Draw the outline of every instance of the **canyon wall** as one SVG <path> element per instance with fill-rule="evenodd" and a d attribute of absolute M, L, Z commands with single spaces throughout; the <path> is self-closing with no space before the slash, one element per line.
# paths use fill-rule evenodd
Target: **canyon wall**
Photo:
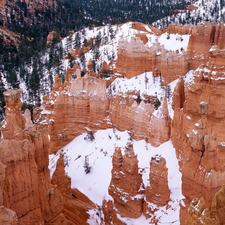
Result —
<path fill-rule="evenodd" d="M 172 122 L 171 137 L 179 159 L 182 175 L 182 193 L 185 197 L 185 207 L 181 206 L 181 219 L 182 225 L 187 218 L 187 208 L 190 204 L 192 199 L 203 196 L 205 206 L 209 208 L 215 194 L 221 187 L 225 180 L 224 159 L 224 125 L 225 120 L 224 113 L 224 105 L 223 103 L 225 95 L 224 91 L 225 79 L 224 75 L 225 73 L 224 65 L 225 59 L 223 53 L 224 49 L 220 49 L 217 45 L 210 49 L 211 56 L 207 62 L 194 71 L 194 78 L 185 87 L 181 78 L 175 90 L 173 100 L 174 114 L 174 118 Z"/>
<path fill-rule="evenodd" d="M 209 60 L 210 55 L 209 51 L 211 47 L 215 45 L 223 49 L 224 41 L 224 28 L 223 23 L 212 23 L 203 21 L 196 26 L 192 25 L 170 24 L 166 31 L 169 34 L 189 35 L 190 37 L 186 53 L 184 50 L 180 53 L 173 51 L 167 50 L 158 42 L 157 37 L 150 48 L 147 44 L 148 40 L 146 34 L 138 34 L 134 37 L 132 37 L 128 40 L 123 38 L 119 39 L 118 50 L 118 56 L 114 70 L 114 73 L 118 73 L 128 78 L 136 76 L 147 71 L 152 71 L 154 76 L 162 75 L 163 79 L 163 84 L 167 85 L 167 84 L 180 77 L 185 75 L 188 71 L 197 69 L 199 65 L 204 64 Z M 157 33 L 159 36 L 161 33 Z"/>
<path fill-rule="evenodd" d="M 128 130 L 133 138 L 139 140 L 143 139 L 155 146 L 158 146 L 169 139 L 170 135 L 170 126 L 171 120 L 169 117 L 166 99 L 159 109 L 159 113 L 152 116 L 154 111 L 154 97 L 148 95 L 148 98 L 153 99 L 150 102 L 146 101 L 141 101 L 140 104 L 137 100 L 137 93 L 128 93 L 115 96 L 109 95 L 106 90 L 106 79 L 99 79 L 88 74 L 83 77 L 71 78 L 62 85 L 59 78 L 60 77 L 56 76 L 51 95 L 43 98 L 44 101 L 41 107 L 34 109 L 34 116 L 38 129 L 49 128 L 50 140 L 50 153 L 54 153 L 74 139 L 76 137 L 85 132 L 96 131 L 100 129 L 105 129 L 114 127 L 121 131 Z"/>
<path fill-rule="evenodd" d="M 169 83 L 176 79 L 180 76 L 184 76 L 188 71 L 188 57 L 186 52 L 184 50 L 181 55 L 177 52 L 166 50 L 164 46 L 160 45 L 157 38 L 150 48 L 143 39 L 142 35 L 136 35 L 136 37 L 131 37 L 129 41 L 123 38 L 120 39 L 118 45 L 118 56 L 115 67 L 113 72 L 120 74 L 128 78 L 131 78 L 147 71 L 152 71 L 154 76 L 158 77 L 158 76 L 162 75 L 163 79 L 163 84 L 167 85 Z"/>
<path fill-rule="evenodd" d="M 20 112 L 22 105 L 20 99 L 21 90 L 15 89 L 4 92 L 6 105 L 5 110 L 6 116 L 1 125 L 2 138 L 0 144 L 0 203 L 1 207 L 0 214 L 0 221 L 6 221 L 5 215 L 7 215 L 10 224 L 25 224 L 75 224 L 76 219 L 69 217 L 66 210 L 71 204 L 64 200 L 66 195 L 72 196 L 72 192 L 78 192 L 77 199 L 81 199 L 79 191 L 70 189 L 70 180 L 66 178 L 64 168 L 62 163 L 58 166 L 56 171 L 53 176 L 53 183 L 50 178 L 50 172 L 48 168 L 49 162 L 49 141 L 47 129 L 36 130 L 29 117 L 30 113 L 26 110 L 25 117 Z M 95 207 L 93 203 L 89 202 L 86 197 L 87 206 L 83 207 L 83 211 L 86 212 L 90 209 Z M 58 172 L 61 171 L 60 176 L 60 183 L 56 178 Z M 79 213 L 76 207 L 69 213 Z M 86 216 L 83 221 L 87 221 L 89 215 L 86 213 Z M 59 185 L 63 182 L 64 185 Z"/>
<path fill-rule="evenodd" d="M 225 207 L 225 185 L 224 183 L 220 190 L 216 193 L 214 199 L 213 197 L 212 203 L 210 209 L 206 208 L 205 201 L 203 197 L 199 199 L 197 198 L 193 199 L 189 207 L 188 212 L 188 217 L 187 224 L 193 224 L 198 225 L 202 224 L 211 225 L 217 225 L 224 224 L 225 218 L 225 213 L 224 215 Z"/>
<path fill-rule="evenodd" d="M 134 153 L 132 144 L 128 144 L 125 151 L 125 155 L 123 157 L 121 151 L 118 147 L 113 156 L 113 162 L 112 177 L 111 182 L 108 189 L 109 193 L 113 198 L 115 207 L 119 210 L 121 216 L 126 217 L 137 218 L 141 216 L 142 212 L 143 199 L 142 192 L 143 186 L 142 175 L 138 173 L 138 162 L 137 157 Z"/>

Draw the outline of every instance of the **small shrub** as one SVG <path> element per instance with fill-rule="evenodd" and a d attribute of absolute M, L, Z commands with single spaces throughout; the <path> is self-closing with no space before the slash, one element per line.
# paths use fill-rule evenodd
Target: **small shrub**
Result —
<path fill-rule="evenodd" d="M 89 161 L 88 156 L 85 156 L 85 160 L 84 165 L 86 175 L 87 174 L 91 172 L 91 166 L 89 165 Z"/>

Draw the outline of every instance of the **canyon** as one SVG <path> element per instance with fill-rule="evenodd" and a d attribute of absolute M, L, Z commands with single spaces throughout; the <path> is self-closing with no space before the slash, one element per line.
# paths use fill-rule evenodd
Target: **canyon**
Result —
<path fill-rule="evenodd" d="M 31 122 L 29 110 L 21 114 L 20 89 L 10 89 L 4 93 L 6 105 L 5 110 L 6 117 L 1 125 L 0 164 L 0 221 L 9 220 L 8 224 L 24 224 L 28 221 L 38 224 L 124 224 L 123 218 L 143 218 L 150 224 L 163 224 L 157 214 L 160 210 L 165 214 L 170 210 L 179 212 L 178 218 L 169 222 L 177 224 L 224 224 L 224 184 L 225 180 L 224 157 L 224 130 L 225 66 L 224 43 L 225 27 L 224 23 L 201 22 L 197 26 L 189 25 L 169 25 L 167 30 L 162 31 L 152 27 L 132 22 L 132 29 L 138 29 L 138 33 L 128 38 L 119 38 L 118 43 L 117 61 L 110 65 L 115 75 L 104 79 L 87 69 L 85 76 L 81 77 L 81 69 L 77 64 L 67 70 L 63 84 L 56 74 L 51 94 L 43 98 L 42 106 L 34 108 L 33 116 L 35 123 Z M 106 145 L 112 140 L 122 141 L 122 132 L 129 134 L 124 147 L 112 146 L 112 153 L 96 146 L 91 147 L 110 160 L 111 172 L 107 189 L 108 195 L 98 204 L 79 190 L 74 188 L 73 179 L 67 175 L 70 166 L 85 156 L 77 154 L 75 159 L 70 158 L 67 151 L 77 152 L 76 145 L 69 147 L 73 140 L 81 140 L 90 145 L 96 144 L 100 130 L 110 131 Z M 144 143 L 147 153 L 150 146 L 155 149 L 165 148 L 165 152 L 172 157 L 173 150 L 178 164 L 177 173 L 181 173 L 181 190 L 183 197 L 174 199 L 176 189 L 171 189 L 171 163 L 166 154 L 143 155 L 146 164 L 142 165 L 140 155 L 143 149 L 138 149 L 138 143 Z M 135 89 L 124 90 L 122 86 L 116 91 L 118 80 L 131 81 L 138 84 L 142 82 L 145 92 Z M 181 43 L 187 40 L 186 49 L 171 50 L 161 42 L 172 40 L 174 36 Z M 159 84 L 160 88 L 150 94 L 147 87 L 152 80 L 152 88 Z M 87 169 L 92 153 L 86 153 L 85 159 Z M 172 98 L 168 93 L 168 84 L 173 90 Z M 152 44 L 147 44 L 149 39 L 154 37 L 148 35 L 155 35 Z M 55 161 L 49 165 L 49 153 Z M 108 64 L 105 61 L 102 71 L 106 70 Z M 86 179 L 93 173 L 87 170 Z M 174 147 L 166 149 L 169 143 Z M 172 204 L 176 204 L 176 211 Z M 78 176 L 74 171 L 74 176 Z"/>

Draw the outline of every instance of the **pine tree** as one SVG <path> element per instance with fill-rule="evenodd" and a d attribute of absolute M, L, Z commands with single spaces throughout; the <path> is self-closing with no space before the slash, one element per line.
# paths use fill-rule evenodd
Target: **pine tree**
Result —
<path fill-rule="evenodd" d="M 77 32 L 75 37 L 74 44 L 75 48 L 76 48 L 80 49 L 81 47 L 81 40 L 79 32 Z"/>

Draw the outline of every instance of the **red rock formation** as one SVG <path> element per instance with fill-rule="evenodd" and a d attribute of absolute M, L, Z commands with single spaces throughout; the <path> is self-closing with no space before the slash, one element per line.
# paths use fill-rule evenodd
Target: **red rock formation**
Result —
<path fill-rule="evenodd" d="M 150 171 L 149 176 L 150 186 L 147 187 L 145 192 L 146 196 L 145 203 L 144 201 L 143 211 L 146 218 L 150 218 L 154 216 L 154 211 L 151 206 L 151 202 L 152 203 L 157 206 L 163 206 L 167 205 L 170 200 L 170 191 L 168 185 L 168 170 L 166 166 L 166 160 L 157 154 L 156 156 L 152 157 L 150 163 Z"/>
<path fill-rule="evenodd" d="M 170 52 L 166 52 L 161 55 L 161 63 L 160 67 L 158 67 L 156 64 L 156 68 L 160 68 L 162 69 L 159 71 L 162 76 L 163 80 L 163 84 L 166 85 L 177 79 L 181 76 L 183 76 L 187 73 L 189 69 L 189 65 L 187 60 L 188 56 L 186 52 L 184 51 L 183 51 L 180 53 L 169 51 Z M 156 73 L 156 76 L 158 76 L 158 73 Z"/>
<path fill-rule="evenodd" d="M 88 210 L 97 208 L 96 207 L 96 205 L 89 199 L 77 189 L 71 189 L 71 179 L 65 175 L 64 164 L 62 154 L 60 154 L 60 158 L 58 159 L 56 169 L 53 174 L 52 179 L 51 181 L 54 186 L 54 188 L 51 192 L 59 191 L 62 193 L 63 201 L 63 212 L 67 220 L 70 221 L 70 224 L 86 224 L 88 225 L 87 221 L 89 218 Z"/>
<path fill-rule="evenodd" d="M 113 162 L 112 177 L 108 191 L 111 196 L 113 197 L 115 206 L 118 210 L 121 216 L 124 217 L 137 218 L 141 216 L 142 212 L 143 196 L 142 197 L 143 191 L 142 192 L 143 185 L 142 176 L 138 172 L 138 162 L 137 157 L 138 156 L 134 155 L 133 147 L 130 143 L 126 148 L 124 157 L 122 157 L 121 150 L 118 148 L 116 148 L 113 157 Z"/>
<path fill-rule="evenodd" d="M 21 104 L 19 97 L 21 91 L 17 89 L 4 92 L 6 104 L 6 115 L 5 119 L 2 123 L 2 138 L 0 146 L 1 175 L 0 188 L 1 203 L 6 207 L 15 211 L 18 216 L 19 224 L 31 223 L 41 223 L 51 224 L 54 220 L 54 224 L 62 224 L 66 221 L 64 216 L 62 213 L 62 199 L 60 191 L 56 192 L 51 192 L 52 188 L 54 188 L 51 183 L 48 167 L 48 158 L 49 142 L 46 130 L 37 132 L 39 131 L 26 132 L 30 129 L 21 130 L 26 128 L 25 119 L 20 112 Z"/>
<path fill-rule="evenodd" d="M 101 71 L 102 75 L 108 75 L 113 73 L 113 68 L 112 65 L 113 67 L 113 62 L 112 61 L 108 64 L 104 61 L 101 66 Z"/>
<path fill-rule="evenodd" d="M 154 106 L 150 103 L 146 103 L 142 100 L 139 105 L 132 95 L 126 94 L 128 95 L 122 95 L 113 97 L 110 102 L 110 116 L 112 123 L 118 130 L 122 131 L 126 130 L 130 131 L 131 136 L 138 140 L 145 139 L 151 142 L 150 137 L 149 139 L 150 133 L 150 122 L 152 114 L 154 110 Z"/>
<path fill-rule="evenodd" d="M 133 77 L 145 72 L 146 71 L 151 71 L 152 67 L 152 60 L 149 53 L 150 51 L 148 47 L 143 44 L 142 40 L 138 37 L 132 37 L 130 41 L 124 40 L 122 37 L 119 41 L 118 46 L 118 58 L 116 62 L 115 68 L 113 72 L 121 74 L 129 78 Z"/>
<path fill-rule="evenodd" d="M 198 27 L 194 27 L 192 30 L 188 45 L 188 54 L 190 58 L 189 59 L 189 69 L 197 69 L 198 66 L 203 63 L 206 63 L 209 57 L 209 51 L 214 41 L 214 38 L 215 28 L 213 23 L 203 21 L 196 26 Z"/>
<path fill-rule="evenodd" d="M 210 210 L 205 206 L 205 202 L 204 198 L 198 199 L 193 199 L 189 207 L 188 212 L 188 219 L 186 223 L 187 224 L 192 224 L 199 225 L 203 224 L 210 225 L 217 225 L 224 224 L 225 218 L 224 209 L 225 211 L 225 185 L 224 183 L 220 190 L 216 193 L 211 206 L 211 210 Z"/>
<path fill-rule="evenodd" d="M 0 224 L 9 225 L 17 225 L 18 223 L 18 219 L 16 213 L 12 210 L 8 209 L 3 206 L 0 206 Z"/>
<path fill-rule="evenodd" d="M 167 103 L 167 99 L 165 97 L 162 106 L 156 111 L 154 113 L 151 118 L 150 125 L 150 129 L 149 140 L 153 145 L 154 146 L 158 146 L 163 143 L 169 140 L 170 138 L 171 123 L 171 119 L 169 115 Z"/>
<path fill-rule="evenodd" d="M 24 117 L 26 121 L 25 125 L 25 129 L 31 131 L 35 130 L 36 128 L 31 120 L 31 114 L 29 110 L 30 109 L 26 109 L 24 115 Z"/>
<path fill-rule="evenodd" d="M 20 100 L 20 98 L 21 90 L 17 89 L 14 90 L 12 89 L 9 90 L 3 93 L 5 100 L 6 104 L 5 109 L 6 116 L 5 120 L 1 123 L 1 127 L 2 135 L 4 139 L 11 139 L 22 140 L 24 137 L 22 130 L 25 128 L 25 119 L 22 115 L 20 111 L 21 111 L 22 104 Z"/>
<path fill-rule="evenodd" d="M 192 30 L 193 26 L 194 25 L 188 25 L 176 24 L 178 25 L 174 24 L 169 24 L 167 29 L 166 32 L 170 34 L 179 34 L 181 35 L 190 34 Z"/>
<path fill-rule="evenodd" d="M 47 42 L 46 44 L 49 48 L 52 44 L 53 40 L 59 41 L 62 40 L 61 36 L 55 31 L 53 31 L 49 33 L 47 37 Z"/>
<path fill-rule="evenodd" d="M 93 72 L 93 60 L 90 58 L 87 66 L 88 70 L 88 71 Z"/>
<path fill-rule="evenodd" d="M 168 140 L 170 132 L 170 119 L 168 116 L 167 103 L 164 102 L 163 107 L 159 110 L 161 117 L 159 119 L 156 115 L 150 123 L 154 110 L 153 101 L 154 97 L 145 95 L 145 99 L 138 104 L 134 97 L 136 95 L 138 98 L 138 93 L 129 93 L 122 95 L 111 97 L 106 93 L 106 80 L 94 78 L 86 74 L 84 77 L 70 80 L 62 85 L 59 78 L 56 75 L 53 91 L 50 97 L 45 97 L 44 102 L 42 106 L 34 110 L 34 117 L 39 128 L 49 127 L 51 139 L 50 144 L 50 152 L 52 153 L 67 144 L 80 134 L 87 131 L 87 128 L 91 129 L 92 131 L 114 127 L 121 131 L 128 130 L 133 138 L 139 140 L 144 139 L 153 145 L 156 146 Z"/>
<path fill-rule="evenodd" d="M 118 219 L 116 210 L 114 208 L 113 201 L 109 200 L 110 201 L 106 201 L 104 198 L 102 205 L 102 209 L 104 216 L 104 224 L 107 225 L 115 224 L 118 225 L 124 225 L 124 222 L 123 222 Z"/>
<path fill-rule="evenodd" d="M 183 89 L 181 80 L 178 84 L 178 86 L 175 90 L 173 105 L 174 105 L 174 118 L 172 124 L 171 138 L 176 149 L 182 173 L 182 193 L 186 198 L 185 202 L 186 206 L 181 212 L 181 222 L 183 223 L 187 217 L 187 208 L 193 198 L 204 196 L 206 208 L 209 208 L 215 194 L 221 187 L 225 179 L 225 170 L 223 164 L 224 156 L 223 152 L 224 146 L 224 125 L 224 117 L 223 115 L 224 105 L 220 103 L 223 102 L 224 90 L 225 81 L 224 80 L 224 60 L 222 50 L 218 49 L 217 54 L 211 53 L 212 56 L 204 67 L 202 64 L 194 73 L 194 79 Z"/>
<path fill-rule="evenodd" d="M 166 50 L 156 39 L 156 41 L 151 48 L 145 45 L 146 42 L 141 35 L 136 37 L 132 37 L 130 41 L 124 40 L 122 37 L 119 41 L 118 48 L 118 58 L 115 66 L 114 73 L 118 73 L 129 78 L 131 78 L 147 71 L 152 71 L 155 77 L 162 75 L 163 79 L 163 84 L 167 84 L 173 81 L 181 76 L 183 76 L 187 73 L 189 69 L 188 56 L 186 52 L 182 50 L 182 54 Z M 188 33 L 190 28 L 185 26 L 179 33 Z"/>
<path fill-rule="evenodd" d="M 196 10 L 199 8 L 197 7 L 192 4 L 187 6 L 187 10 L 191 11 Z"/>
<path fill-rule="evenodd" d="M 108 122 L 108 117 L 109 100 L 106 94 L 106 84 L 105 80 L 102 80 L 91 77 L 86 74 L 83 78 L 72 79 L 70 85 L 64 88 L 64 91 L 56 94 L 55 101 L 52 111 L 50 111 L 49 115 L 50 129 L 51 141 L 50 146 L 51 152 L 55 152 L 60 148 L 67 144 L 71 141 L 77 136 L 86 131 L 87 126 L 88 128 L 94 131 L 98 129 L 104 129 L 112 126 Z M 42 116 L 41 110 L 37 116 L 41 125 L 44 118 Z"/>
<path fill-rule="evenodd" d="M 73 68 L 69 68 L 68 66 L 65 76 L 65 81 L 71 81 L 72 78 L 80 78 L 81 76 L 81 72 L 80 67 L 76 64 L 74 64 Z"/>

